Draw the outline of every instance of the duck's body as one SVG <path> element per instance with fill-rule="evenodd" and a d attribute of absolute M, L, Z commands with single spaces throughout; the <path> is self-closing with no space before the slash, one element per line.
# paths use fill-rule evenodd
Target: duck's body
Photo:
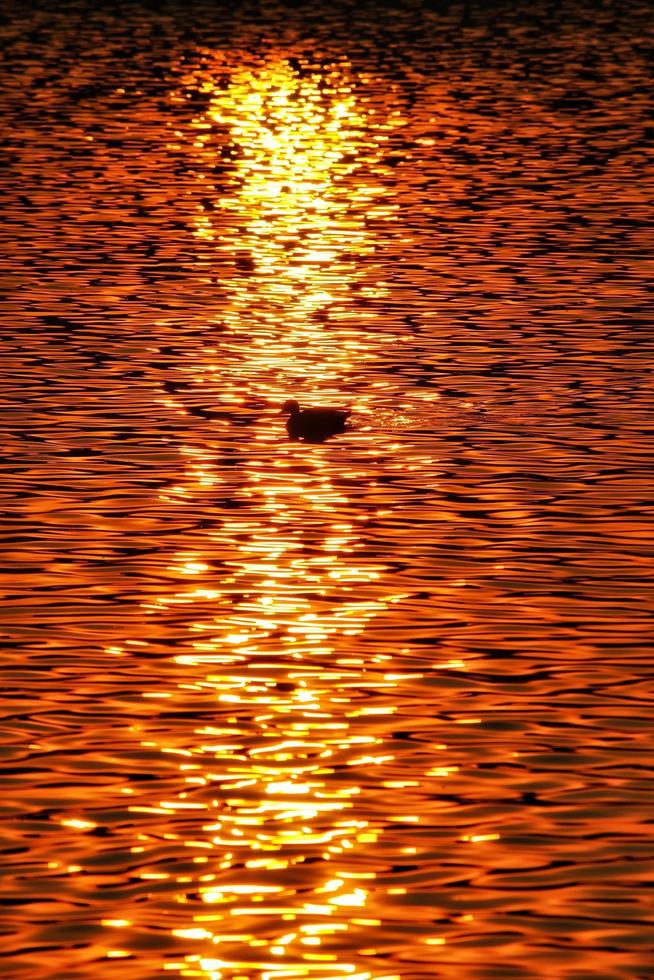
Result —
<path fill-rule="evenodd" d="M 290 438 L 296 440 L 302 439 L 306 442 L 322 442 L 331 436 L 345 431 L 346 425 L 346 420 L 350 414 L 349 410 L 338 409 L 323 407 L 310 407 L 302 410 L 297 400 L 288 400 L 283 406 L 282 413 L 289 415 L 286 426 Z"/>

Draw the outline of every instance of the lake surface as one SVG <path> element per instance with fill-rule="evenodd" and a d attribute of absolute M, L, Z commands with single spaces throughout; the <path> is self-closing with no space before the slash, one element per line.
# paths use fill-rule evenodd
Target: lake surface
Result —
<path fill-rule="evenodd" d="M 3 975 L 18 980 L 139 980 L 176 976 L 223 980 L 427 980 L 434 978 L 642 978 L 654 976 L 651 461 L 651 112 L 652 18 L 646 4 L 475 4 L 468 18 L 456 4 L 186 5 L 28 5 L 11 2 L 1 30 L 6 53 L 2 239 L 8 247 L 1 342 L 3 626 L 2 753 Z M 353 408 L 351 430 L 320 445 L 288 441 L 279 408 L 288 399 Z"/>

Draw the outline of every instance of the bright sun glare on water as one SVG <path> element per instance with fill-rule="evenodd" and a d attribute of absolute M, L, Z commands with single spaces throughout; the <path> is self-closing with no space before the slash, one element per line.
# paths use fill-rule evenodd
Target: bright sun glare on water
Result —
<path fill-rule="evenodd" d="M 183 789 L 147 812 L 188 811 L 196 837 L 185 842 L 198 866 L 174 898 L 189 921 L 172 930 L 175 937 L 197 941 L 198 951 L 166 966 L 188 976 L 285 978 L 306 977 L 364 980 L 381 974 L 357 967 L 338 951 L 345 933 L 382 924 L 366 907 L 374 871 L 354 871 L 340 856 L 370 849 L 381 831 L 352 809 L 360 790 L 356 772 L 391 760 L 380 738 L 363 733 L 357 720 L 368 714 L 393 714 L 391 657 L 347 657 L 347 638 L 361 633 L 368 621 L 400 598 L 379 586 L 385 566 L 356 558 L 360 519 L 329 523 L 348 500 L 330 479 L 330 467 L 319 452 L 297 467 L 295 446 L 281 445 L 272 472 L 267 458 L 254 455 L 241 475 L 238 498 L 248 502 L 248 514 L 223 520 L 218 539 L 233 536 L 235 555 L 220 580 L 198 552 L 174 555 L 169 569 L 183 581 L 182 589 L 145 604 L 151 615 L 181 603 L 187 614 L 199 602 L 203 618 L 190 624 L 186 650 L 174 659 L 188 669 L 182 691 L 214 692 L 219 703 L 234 707 L 224 727 L 199 729 L 183 750 L 156 743 L 164 752 L 179 753 Z M 206 112 L 194 118 L 187 140 L 206 198 L 197 213 L 195 237 L 238 259 L 248 275 L 227 280 L 227 306 L 220 312 L 223 341 L 246 333 L 252 340 L 227 363 L 194 363 L 191 383 L 202 384 L 220 369 L 225 402 L 256 399 L 275 408 L 299 383 L 310 399 L 340 399 L 340 386 L 358 360 L 375 358 L 374 344 L 357 327 L 361 313 L 351 307 L 354 295 L 383 295 L 383 285 L 370 283 L 359 258 L 374 254 L 375 241 L 365 222 L 394 219 L 398 206 L 385 202 L 385 187 L 368 179 L 353 187 L 351 176 L 375 163 L 397 113 L 380 121 L 359 95 L 347 61 L 298 71 L 283 57 L 230 73 L 229 84 L 214 85 L 211 69 L 183 80 L 211 97 Z M 197 491 L 222 484 L 210 449 L 181 446 L 188 463 L 185 481 L 166 494 L 188 507 Z M 210 178 L 216 162 L 215 126 L 234 151 L 226 186 L 217 187 Z M 277 442 L 279 422 L 276 416 L 256 433 L 261 442 Z M 360 688 L 382 689 L 387 705 L 366 706 Z M 329 313 L 341 312 L 339 325 L 325 329 Z M 347 778 L 335 780 L 335 763 L 346 766 Z M 362 395 L 357 408 L 363 414 L 369 397 Z M 365 454 L 366 428 L 358 436 Z M 365 466 L 352 476 L 365 480 Z"/>

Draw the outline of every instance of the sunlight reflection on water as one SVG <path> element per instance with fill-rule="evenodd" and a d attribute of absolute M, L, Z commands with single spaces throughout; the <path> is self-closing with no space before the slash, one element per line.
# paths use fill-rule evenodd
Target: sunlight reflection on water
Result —
<path fill-rule="evenodd" d="M 193 907 L 193 894 L 213 909 L 192 914 L 193 927 L 172 930 L 176 937 L 200 941 L 205 952 L 186 955 L 180 973 L 221 977 L 226 971 L 256 969 L 265 977 L 373 976 L 346 961 L 350 925 L 361 928 L 373 871 L 353 871 L 340 856 L 376 842 L 380 833 L 352 812 L 357 766 L 376 766 L 393 757 L 373 754 L 383 739 L 358 732 L 350 719 L 394 712 L 395 707 L 360 707 L 350 692 L 372 685 L 367 671 L 391 657 L 337 657 L 338 639 L 357 636 L 394 596 L 369 599 L 361 589 L 378 579 L 385 566 L 355 561 L 360 520 L 333 521 L 351 501 L 332 481 L 330 459 L 316 450 L 311 457 L 293 445 L 279 447 L 279 419 L 275 417 L 258 428 L 253 438 L 277 451 L 272 468 L 267 454 L 243 467 L 233 501 L 246 505 L 209 537 L 221 544 L 231 537 L 235 553 L 221 582 L 199 552 L 180 555 L 171 570 L 196 581 L 209 572 L 210 581 L 147 605 L 152 612 L 171 603 L 200 604 L 202 621 L 190 623 L 192 653 L 177 654 L 176 663 L 212 671 L 189 679 L 181 688 L 215 692 L 218 702 L 236 712 L 228 727 L 197 729 L 199 737 L 218 736 L 184 751 L 184 789 L 163 808 L 203 810 L 200 840 L 185 843 L 211 853 L 194 858 L 200 866 L 176 901 Z M 385 189 L 364 184 L 352 193 L 351 175 L 366 163 L 358 151 L 366 135 L 371 163 L 379 154 L 374 131 L 357 108 L 347 63 L 300 76 L 284 58 L 255 70 L 237 71 L 224 92 L 217 92 L 212 76 L 228 67 L 211 61 L 208 71 L 182 79 L 212 97 L 207 112 L 192 122 L 206 200 L 199 206 L 196 237 L 216 243 L 248 273 L 245 284 L 235 281 L 219 323 L 234 355 L 227 363 L 194 365 L 193 383 L 201 384 L 219 372 L 222 404 L 256 402 L 276 406 L 300 383 L 310 399 L 338 398 L 355 361 L 375 357 L 370 335 L 361 333 L 354 315 L 349 325 L 324 329 L 331 311 L 349 312 L 353 287 L 365 277 L 355 260 L 374 252 L 374 237 L 366 231 L 365 216 Z M 230 127 L 220 143 L 234 148 L 235 169 L 222 198 L 208 176 L 216 160 L 211 124 Z M 184 488 L 174 488 L 188 505 L 197 482 L 204 488 L 221 482 L 205 453 L 185 449 L 194 461 Z M 204 804 L 186 803 L 189 793 L 201 785 L 216 794 Z M 394 215 L 396 205 L 376 206 L 378 218 Z M 338 768 L 348 766 L 348 779 L 331 784 Z M 371 395 L 362 394 L 357 408 L 364 411 Z M 365 445 L 367 428 L 355 438 Z M 298 867 L 311 865 L 298 880 Z"/>

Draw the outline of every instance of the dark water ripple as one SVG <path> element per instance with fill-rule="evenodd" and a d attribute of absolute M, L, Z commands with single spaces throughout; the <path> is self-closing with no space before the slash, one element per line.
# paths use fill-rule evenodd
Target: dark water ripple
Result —
<path fill-rule="evenodd" d="M 3 237 L 1 346 L 3 611 L 1 851 L 6 875 L 0 969 L 11 979 L 200 977 L 210 980 L 429 980 L 434 977 L 630 980 L 654 976 L 652 939 L 651 394 L 651 15 L 645 4 L 556 3 L 447 5 L 443 3 L 208 6 L 10 4 L 3 23 Z M 319 446 L 287 442 L 277 407 L 289 394 L 309 403 L 353 405 L 352 430 Z"/>

